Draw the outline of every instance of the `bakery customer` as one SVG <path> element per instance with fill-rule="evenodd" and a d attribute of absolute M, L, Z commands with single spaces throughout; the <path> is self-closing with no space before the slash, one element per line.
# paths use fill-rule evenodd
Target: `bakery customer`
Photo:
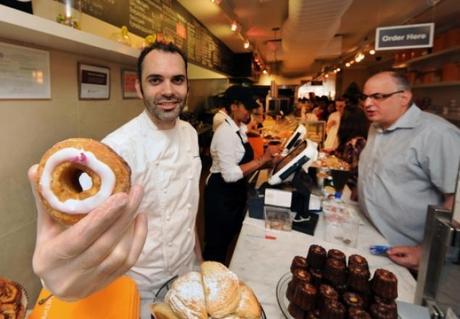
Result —
<path fill-rule="evenodd" d="M 438 205 L 452 210 L 455 188 L 455 181 L 460 159 L 460 130 L 445 120 L 437 116 L 420 110 L 412 101 L 413 96 L 408 81 L 400 74 L 391 71 L 378 73 L 367 80 L 362 95 L 364 111 L 371 122 L 367 143 L 360 156 L 359 165 L 358 188 L 359 201 L 363 210 L 393 247 L 388 252 L 389 258 L 399 264 L 412 269 L 417 269 L 421 253 L 420 245 L 423 240 L 427 205 Z"/>
<path fill-rule="evenodd" d="M 130 166 L 132 171 L 131 179 L 134 186 L 129 194 L 120 193 L 112 196 L 103 204 L 73 226 L 65 228 L 50 219 L 43 211 L 41 204 L 37 202 L 38 218 L 37 241 L 33 259 L 34 270 L 53 294 L 65 300 L 75 300 L 83 298 L 107 285 L 119 276 L 127 272 L 136 282 L 141 295 L 141 319 L 150 319 L 148 304 L 152 302 L 154 294 L 162 284 L 175 275 L 190 271 L 201 257 L 201 253 L 195 232 L 195 224 L 199 195 L 198 187 L 201 168 L 197 134 L 191 125 L 177 118 L 184 106 L 188 92 L 187 63 L 185 56 L 175 45 L 156 42 L 141 52 L 138 62 L 137 94 L 143 101 L 146 110 L 102 140 L 121 155 Z M 35 166 L 30 171 L 31 181 L 35 179 Z"/>
<path fill-rule="evenodd" d="M 235 85 L 230 87 L 225 91 L 223 101 L 229 117 L 219 126 L 212 139 L 210 149 L 212 160 L 212 164 L 205 189 L 204 198 L 205 222 L 205 244 L 203 254 L 204 259 L 225 263 L 228 249 L 233 237 L 239 233 L 244 216 L 247 196 L 247 177 L 256 170 L 272 162 L 279 152 L 279 146 L 270 146 L 266 148 L 262 157 L 254 160 L 254 154 L 247 137 L 244 123 L 249 119 L 249 111 L 259 106 L 254 99 L 250 88 Z"/>

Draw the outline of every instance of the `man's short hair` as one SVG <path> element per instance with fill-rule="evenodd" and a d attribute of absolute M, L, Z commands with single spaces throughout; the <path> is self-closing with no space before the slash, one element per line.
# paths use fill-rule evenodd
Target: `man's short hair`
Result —
<path fill-rule="evenodd" d="M 397 86 L 398 89 L 401 90 L 411 91 L 411 87 L 410 83 L 407 78 L 403 73 L 394 71 L 388 71 L 388 73 L 390 76 L 394 81 Z"/>
<path fill-rule="evenodd" d="M 187 77 L 187 58 L 183 51 L 172 42 L 167 43 L 165 42 L 156 41 L 149 46 L 144 48 L 140 54 L 137 63 L 137 76 L 139 81 L 142 82 L 142 72 L 143 62 L 147 54 L 154 50 L 157 50 L 170 53 L 178 53 L 182 58 L 184 62 L 185 66 L 186 75 Z"/>

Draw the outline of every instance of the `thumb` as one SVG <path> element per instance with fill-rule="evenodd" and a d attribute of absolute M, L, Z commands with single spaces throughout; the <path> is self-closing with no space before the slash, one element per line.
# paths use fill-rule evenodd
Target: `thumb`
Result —
<path fill-rule="evenodd" d="M 401 256 L 406 254 L 407 252 L 407 248 L 404 246 L 394 246 L 387 250 L 387 255 L 392 256 Z"/>

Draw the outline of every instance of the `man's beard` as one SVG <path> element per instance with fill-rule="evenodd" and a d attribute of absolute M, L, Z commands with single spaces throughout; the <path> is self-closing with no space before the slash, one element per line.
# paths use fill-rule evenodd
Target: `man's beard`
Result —
<path fill-rule="evenodd" d="M 170 122 L 176 120 L 179 116 L 179 115 L 185 106 L 185 104 L 183 100 L 179 100 L 175 99 L 177 106 L 174 109 L 166 111 L 161 108 L 156 101 L 148 102 L 150 101 L 145 101 L 145 104 L 147 109 L 150 114 L 161 121 Z"/>

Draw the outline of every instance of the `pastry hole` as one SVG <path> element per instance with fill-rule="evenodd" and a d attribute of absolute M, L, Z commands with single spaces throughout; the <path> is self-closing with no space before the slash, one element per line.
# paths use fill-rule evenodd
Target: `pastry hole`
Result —
<path fill-rule="evenodd" d="M 101 178 L 92 170 L 86 166 L 75 163 L 64 162 L 56 167 L 52 174 L 51 188 L 55 195 L 62 201 L 64 201 L 70 198 L 81 200 L 92 196 L 98 192 L 101 186 Z"/>
<path fill-rule="evenodd" d="M 86 191 L 92 188 L 93 184 L 92 179 L 86 172 L 82 172 L 80 176 L 79 177 L 79 184 L 82 190 L 82 191 Z"/>
<path fill-rule="evenodd" d="M 84 191 L 85 189 L 82 185 L 80 179 L 83 175 L 83 174 L 87 176 L 87 178 L 83 177 L 84 183 L 85 181 L 85 186 L 87 186 L 87 179 L 91 179 L 85 171 L 80 169 L 81 168 L 73 167 L 69 167 L 62 173 L 60 182 L 64 185 L 71 191 L 76 193 L 80 193 Z M 92 186 L 92 182 L 91 180 L 91 184 Z"/>

